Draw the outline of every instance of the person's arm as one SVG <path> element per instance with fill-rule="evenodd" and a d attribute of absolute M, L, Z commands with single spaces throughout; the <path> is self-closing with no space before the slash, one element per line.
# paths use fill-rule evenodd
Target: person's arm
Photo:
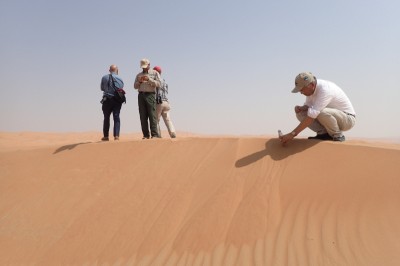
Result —
<path fill-rule="evenodd" d="M 314 120 L 315 119 L 308 116 L 291 132 L 280 137 L 280 142 L 281 140 L 282 144 L 285 144 L 294 139 L 295 137 L 296 136 L 306 128 L 311 125 Z"/>
<path fill-rule="evenodd" d="M 134 85 L 134 89 L 138 90 L 140 88 L 141 82 L 139 78 L 139 75 L 137 75 L 135 79 Z"/>
<path fill-rule="evenodd" d="M 164 79 L 164 82 L 163 87 L 166 94 L 168 94 L 168 85 L 165 81 Z"/>
<path fill-rule="evenodd" d="M 304 111 L 308 111 L 308 108 L 310 108 L 306 105 L 302 105 L 304 106 L 295 106 L 295 112 L 296 114 Z"/>
<path fill-rule="evenodd" d="M 101 91 L 106 91 L 107 87 L 106 89 L 107 83 L 106 79 L 104 76 L 101 81 L 100 87 Z"/>
<path fill-rule="evenodd" d="M 149 76 L 148 80 L 147 81 L 147 82 L 152 85 L 150 86 L 157 88 L 161 87 L 161 83 L 160 79 L 161 80 L 160 76 L 158 72 L 156 72 L 154 78 L 153 80 L 153 78 Z"/>

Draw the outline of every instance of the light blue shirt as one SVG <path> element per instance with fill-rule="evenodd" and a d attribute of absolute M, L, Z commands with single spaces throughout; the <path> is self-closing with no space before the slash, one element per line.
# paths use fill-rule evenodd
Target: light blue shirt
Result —
<path fill-rule="evenodd" d="M 103 76 L 101 82 L 101 91 L 103 91 L 103 95 L 108 97 L 112 97 L 115 95 L 115 91 L 118 89 L 122 89 L 124 86 L 123 80 L 114 72 L 112 72 L 111 75 L 109 74 Z M 113 86 L 112 80 L 110 80 L 110 76 L 112 76 L 114 80 L 115 88 Z"/>

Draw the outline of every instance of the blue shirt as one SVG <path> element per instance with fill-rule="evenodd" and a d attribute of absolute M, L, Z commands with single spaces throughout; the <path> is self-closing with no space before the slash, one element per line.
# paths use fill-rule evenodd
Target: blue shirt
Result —
<path fill-rule="evenodd" d="M 123 80 L 115 73 L 113 71 L 111 74 L 114 80 L 115 88 L 113 86 L 112 80 L 110 80 L 110 74 L 105 75 L 102 77 L 101 84 L 101 91 L 103 91 L 103 95 L 109 97 L 113 97 L 115 94 L 115 90 L 120 89 L 122 89 L 124 86 Z"/>

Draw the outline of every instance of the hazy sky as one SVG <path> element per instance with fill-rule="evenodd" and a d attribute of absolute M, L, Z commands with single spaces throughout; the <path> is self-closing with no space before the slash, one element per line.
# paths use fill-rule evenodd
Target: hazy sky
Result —
<path fill-rule="evenodd" d="M 110 64 L 117 64 L 127 92 L 127 104 L 121 108 L 121 136 L 125 132 L 141 132 L 137 103 L 137 93 L 133 88 L 134 76 L 140 71 L 139 62 L 141 58 L 149 58 L 152 66 L 160 65 L 170 90 L 171 116 L 177 131 L 211 134 L 275 134 L 278 129 L 288 133 L 298 125 L 293 108 L 304 103 L 305 96 L 290 93 L 294 85 L 294 78 L 299 72 L 310 71 L 319 78 L 335 82 L 347 93 L 357 111 L 357 125 L 345 136 L 354 137 L 400 138 L 400 1 L 348 1 L 265 1 L 204 0 L 200 1 L 166 0 L 144 1 L 114 1 L 0 0 L 0 58 L 1 64 L 0 131 L 48 131 L 55 132 L 102 131 L 102 121 L 100 81 Z M 301 135 L 314 135 L 312 131 L 306 130 Z"/>

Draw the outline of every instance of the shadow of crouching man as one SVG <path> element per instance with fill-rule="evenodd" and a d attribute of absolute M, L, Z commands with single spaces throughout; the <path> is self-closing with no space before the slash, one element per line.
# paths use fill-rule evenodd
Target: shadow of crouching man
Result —
<path fill-rule="evenodd" d="M 319 141 L 312 141 L 305 139 L 296 139 L 291 141 L 290 145 L 282 146 L 282 144 L 278 138 L 268 140 L 265 144 L 265 149 L 256 152 L 248 155 L 236 161 L 235 166 L 236 168 L 244 167 L 253 163 L 259 160 L 268 155 L 275 161 L 279 161 L 297 153 L 303 152 L 305 150 L 310 148 L 315 145 L 319 143 Z"/>

